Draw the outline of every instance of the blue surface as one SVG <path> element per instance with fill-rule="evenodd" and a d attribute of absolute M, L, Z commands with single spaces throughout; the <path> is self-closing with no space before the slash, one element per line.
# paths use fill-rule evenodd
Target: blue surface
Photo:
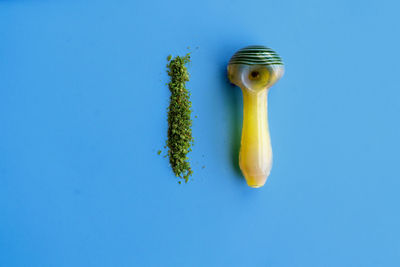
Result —
<path fill-rule="evenodd" d="M 400 143 L 399 36 L 398 1 L 237 1 L 96 1 L 2 0 L 0 6 L 0 267 L 93 266 L 394 266 L 400 266 L 400 180 L 399 159 Z M 241 91 L 227 82 L 225 71 L 227 62 L 235 50 L 250 44 L 265 44 L 276 50 L 286 62 L 286 75 L 270 92 L 269 113 L 274 162 L 272 173 L 265 187 L 259 190 L 248 188 L 236 167 L 241 124 Z M 195 173 L 193 182 L 179 186 L 168 165 L 168 160 L 156 154 L 165 145 L 167 124 L 166 115 L 169 93 L 165 85 L 168 80 L 165 70 L 167 54 L 184 55 L 188 45 L 192 51 L 191 80 L 188 85 L 192 92 L 195 146 L 190 156 Z"/>

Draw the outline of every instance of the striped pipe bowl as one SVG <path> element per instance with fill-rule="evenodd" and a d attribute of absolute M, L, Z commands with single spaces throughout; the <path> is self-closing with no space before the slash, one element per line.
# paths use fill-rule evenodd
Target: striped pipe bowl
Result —
<path fill-rule="evenodd" d="M 249 46 L 244 48 L 243 48 L 236 52 L 232 57 L 229 62 L 229 64 L 234 64 L 255 65 L 284 65 L 280 56 L 276 52 L 269 48 L 264 46 Z"/>

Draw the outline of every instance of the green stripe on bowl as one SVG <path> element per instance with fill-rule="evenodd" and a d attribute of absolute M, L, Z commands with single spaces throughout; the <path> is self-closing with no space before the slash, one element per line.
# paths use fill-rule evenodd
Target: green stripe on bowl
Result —
<path fill-rule="evenodd" d="M 257 65 L 283 65 L 282 59 L 280 57 L 276 52 L 269 48 L 264 46 L 248 46 L 236 52 L 230 60 L 228 64 L 234 64 Z"/>

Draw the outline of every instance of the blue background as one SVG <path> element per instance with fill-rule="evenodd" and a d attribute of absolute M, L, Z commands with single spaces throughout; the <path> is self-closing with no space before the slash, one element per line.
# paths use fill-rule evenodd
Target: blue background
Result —
<path fill-rule="evenodd" d="M 29 266 L 382 266 L 400 266 L 400 174 L 399 165 L 400 138 L 399 6 L 398 1 L 311 1 L 150 1 L 2 0 L 0 4 L 0 267 Z M 269 115 L 274 158 L 273 169 L 266 186 L 258 190 L 247 187 L 237 168 L 238 145 L 240 141 L 242 100 L 240 90 L 228 83 L 225 72 L 227 61 L 236 50 L 250 44 L 262 44 L 274 48 L 285 60 L 286 72 L 282 80 L 270 90 Z M 166 114 L 169 98 L 165 68 L 167 54 L 183 55 L 192 50 L 191 79 L 188 85 L 192 92 L 195 146 L 190 156 L 195 174 L 191 183 L 179 185 L 163 155 L 167 129 Z"/>

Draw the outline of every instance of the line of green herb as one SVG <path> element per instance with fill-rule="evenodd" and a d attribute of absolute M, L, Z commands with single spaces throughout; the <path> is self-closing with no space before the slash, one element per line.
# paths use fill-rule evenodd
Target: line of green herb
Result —
<path fill-rule="evenodd" d="M 190 54 L 183 57 L 177 56 L 172 59 L 172 56 L 168 56 L 167 72 L 170 77 L 170 82 L 167 84 L 171 93 L 170 102 L 168 109 L 168 138 L 167 142 L 169 159 L 172 169 L 176 176 L 182 178 L 187 182 L 189 178 L 193 173 L 189 161 L 187 154 L 191 151 L 191 146 L 193 143 L 192 131 L 191 108 L 192 104 L 190 100 L 190 93 L 184 84 L 189 80 L 189 74 L 185 64 L 190 63 Z"/>

